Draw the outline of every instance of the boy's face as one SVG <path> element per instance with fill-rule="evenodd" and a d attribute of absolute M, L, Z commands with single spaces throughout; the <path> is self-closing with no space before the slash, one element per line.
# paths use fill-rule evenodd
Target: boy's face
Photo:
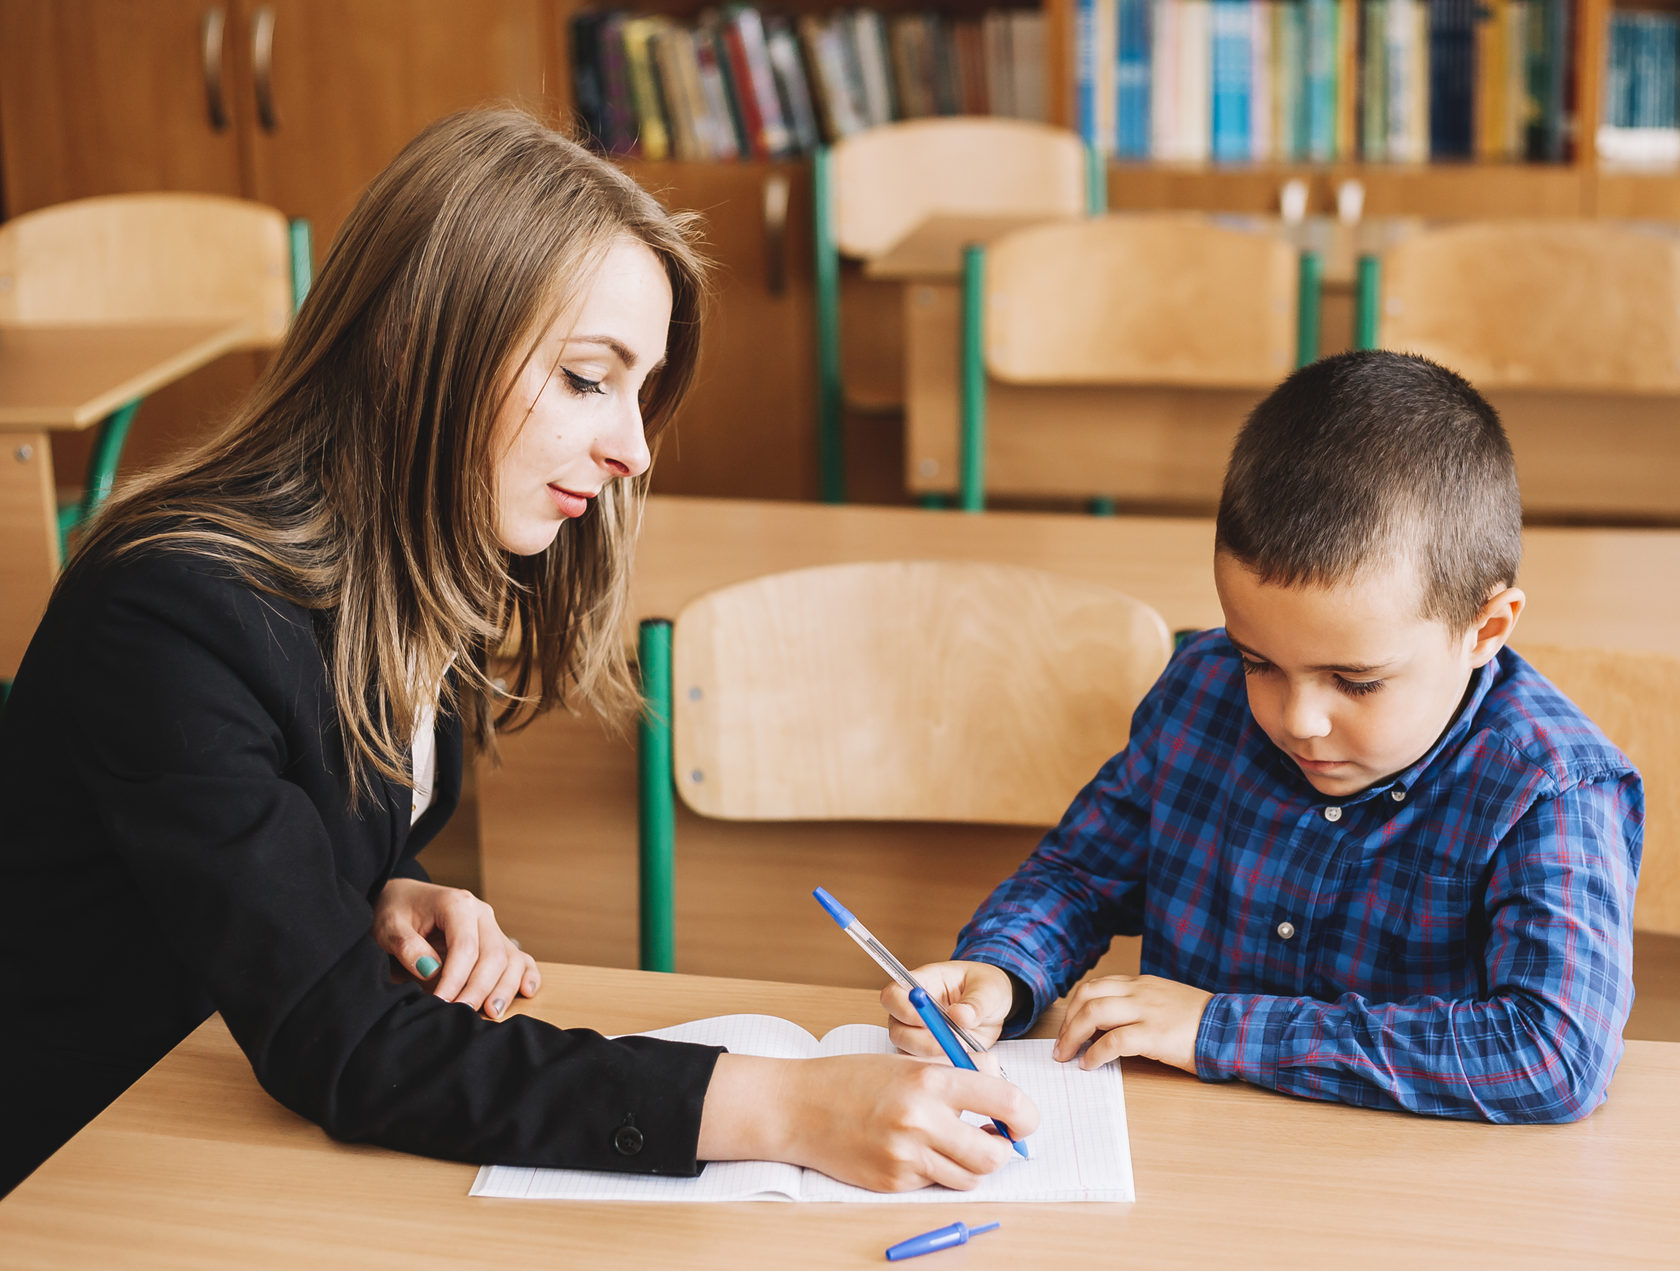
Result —
<path fill-rule="evenodd" d="M 1348 797 L 1410 766 L 1425 754 L 1452 720 L 1473 670 L 1488 661 L 1502 646 L 1524 601 L 1513 588 L 1489 603 L 1495 616 L 1462 633 L 1419 616 L 1421 584 L 1412 563 L 1372 569 L 1350 582 L 1327 587 L 1267 584 L 1224 552 L 1216 554 L 1215 577 L 1231 642 L 1243 657 L 1250 708 L 1262 731 L 1299 767 L 1314 788 L 1329 797 Z"/>

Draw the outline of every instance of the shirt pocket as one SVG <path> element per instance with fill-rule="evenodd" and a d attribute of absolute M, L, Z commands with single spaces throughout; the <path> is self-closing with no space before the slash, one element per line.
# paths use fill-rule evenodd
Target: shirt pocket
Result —
<path fill-rule="evenodd" d="M 1398 905 L 1393 906 L 1376 971 L 1388 983 L 1390 999 L 1433 994 L 1460 996 L 1478 985 L 1479 973 L 1471 958 L 1473 913 L 1476 893 L 1473 881 L 1460 877 L 1419 872 L 1397 880 Z"/>

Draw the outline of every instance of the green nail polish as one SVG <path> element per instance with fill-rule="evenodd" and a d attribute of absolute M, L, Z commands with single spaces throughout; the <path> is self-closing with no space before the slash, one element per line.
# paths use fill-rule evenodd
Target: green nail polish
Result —
<path fill-rule="evenodd" d="M 438 971 L 440 964 L 436 957 L 426 956 L 420 959 L 416 965 L 416 970 L 421 979 L 429 979 Z"/>

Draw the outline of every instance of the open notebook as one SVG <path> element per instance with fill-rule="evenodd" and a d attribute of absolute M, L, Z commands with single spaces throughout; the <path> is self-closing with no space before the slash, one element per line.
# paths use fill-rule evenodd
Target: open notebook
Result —
<path fill-rule="evenodd" d="M 909 1193 L 882 1194 L 841 1183 L 816 1171 L 778 1162 L 713 1162 L 696 1178 L 649 1177 L 608 1172 L 489 1166 L 480 1169 L 470 1195 L 506 1198 L 688 1202 L 761 1200 L 893 1202 L 999 1201 L 1130 1201 L 1135 1200 L 1122 1081 L 1117 1063 L 1090 1072 L 1052 1060 L 1050 1039 L 1002 1041 L 992 1049 L 1012 1080 L 1035 1102 L 1041 1113 L 1040 1129 L 1027 1140 L 1031 1160 L 1014 1159 L 966 1193 L 933 1186 Z M 731 1052 L 790 1058 L 853 1053 L 895 1053 L 884 1027 L 847 1024 L 831 1031 L 819 1042 L 797 1024 L 769 1015 L 743 1014 L 707 1018 L 650 1032 L 649 1036 L 727 1047 Z"/>

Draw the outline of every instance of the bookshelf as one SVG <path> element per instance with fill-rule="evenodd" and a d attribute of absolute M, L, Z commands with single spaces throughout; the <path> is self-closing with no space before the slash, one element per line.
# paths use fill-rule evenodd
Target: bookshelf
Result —
<path fill-rule="evenodd" d="M 1567 49 L 1573 105 L 1568 157 L 1552 162 L 1474 159 L 1423 162 L 1187 162 L 1153 159 L 1110 162 L 1110 205 L 1118 209 L 1197 209 L 1237 212 L 1274 212 L 1282 183 L 1297 177 L 1308 182 L 1310 212 L 1333 212 L 1336 188 L 1351 178 L 1364 185 L 1366 214 L 1455 218 L 1482 215 L 1680 217 L 1680 183 L 1672 173 L 1631 171 L 1597 162 L 1596 137 L 1603 116 L 1608 24 L 1618 9 L 1613 0 L 1571 0 Z M 1083 0 L 1043 0 L 1046 117 L 1052 122 L 1076 127 L 1076 34 Z M 682 20 L 693 19 L 705 7 L 697 0 L 651 0 L 644 10 Z M 824 0 L 792 0 L 773 9 L 793 15 L 830 13 L 841 7 Z M 978 0 L 958 0 L 938 8 L 945 17 L 971 16 L 993 6 Z M 909 0 L 886 0 L 873 6 L 888 18 L 927 7 Z M 1637 0 L 1637 8 L 1680 13 L 1680 0 Z M 1352 13 L 1353 0 L 1328 0 Z"/>

